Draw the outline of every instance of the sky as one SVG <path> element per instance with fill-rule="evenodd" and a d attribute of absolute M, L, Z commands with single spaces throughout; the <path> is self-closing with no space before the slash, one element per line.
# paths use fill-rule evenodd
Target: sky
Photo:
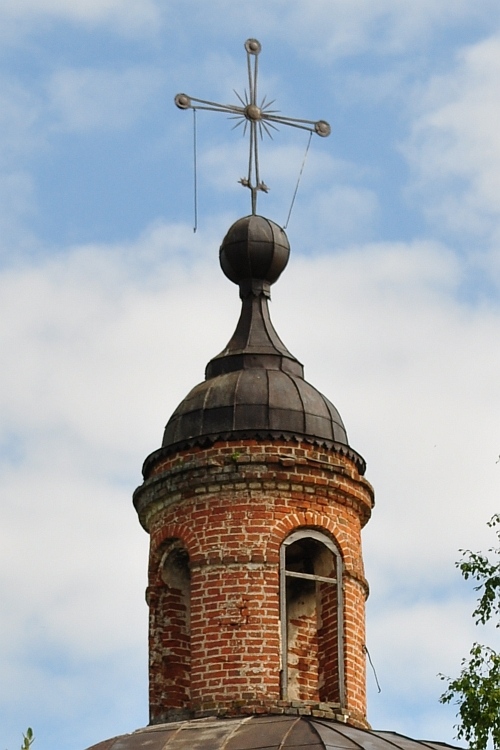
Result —
<path fill-rule="evenodd" d="M 367 644 L 382 690 L 368 668 L 368 716 L 373 728 L 398 731 L 417 738 L 454 742 L 455 709 L 437 701 L 445 686 L 437 674 L 456 675 L 474 639 L 498 646 L 498 631 L 477 629 L 471 617 L 475 594 L 454 566 L 462 548 L 485 549 L 495 541 L 485 522 L 499 509 L 500 451 L 499 333 L 500 329 L 500 8 L 497 0 L 417 0 L 252 0 L 71 0 L 0 0 L 0 691 L 0 747 L 17 750 L 25 727 L 34 727 L 37 750 L 77 750 L 147 724 L 147 611 L 144 598 L 148 542 L 130 501 L 145 457 L 160 445 L 164 425 L 179 402 L 202 379 L 206 362 L 226 345 L 239 317 L 238 290 L 220 272 L 217 249 L 231 223 L 250 212 L 250 193 L 237 183 L 247 169 L 247 142 L 223 113 L 197 113 L 198 230 L 193 232 L 193 115 L 173 106 L 176 93 L 233 104 L 246 88 L 245 39 L 260 39 L 259 88 L 284 115 L 331 122 L 330 138 L 313 137 L 287 232 L 293 250 L 289 266 L 273 290 L 271 317 L 287 348 L 305 364 L 306 378 L 338 406 L 352 445 L 367 461 L 367 477 L 376 489 L 376 507 L 364 533 L 365 568 L 371 589 L 367 610 Z M 260 149 L 261 175 L 271 191 L 259 197 L 258 212 L 284 224 L 307 146 L 307 132 L 282 127 Z"/>

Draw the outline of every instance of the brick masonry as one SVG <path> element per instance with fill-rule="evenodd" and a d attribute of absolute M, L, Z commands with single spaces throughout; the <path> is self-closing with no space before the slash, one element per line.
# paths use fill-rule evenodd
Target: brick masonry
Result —
<path fill-rule="evenodd" d="M 365 683 L 365 601 L 369 590 L 364 575 L 361 546 L 361 529 L 370 517 L 374 492 L 350 459 L 339 453 L 303 442 L 239 440 L 184 451 L 165 457 L 159 452 L 155 461 L 147 464 L 149 472 L 133 497 L 141 523 L 151 536 L 148 597 L 150 612 L 150 720 L 154 723 L 193 716 L 257 713 L 292 713 L 337 718 L 357 726 L 367 727 Z M 318 629 L 303 611 L 297 627 L 302 634 L 294 643 L 296 693 L 283 701 L 280 688 L 281 651 L 279 593 L 279 553 L 283 540 L 293 531 L 310 528 L 320 531 L 335 543 L 343 559 L 345 706 L 331 699 L 340 693 L 333 685 L 320 687 L 318 676 L 323 658 L 335 671 L 335 660 L 327 635 L 330 602 L 322 614 Z"/>

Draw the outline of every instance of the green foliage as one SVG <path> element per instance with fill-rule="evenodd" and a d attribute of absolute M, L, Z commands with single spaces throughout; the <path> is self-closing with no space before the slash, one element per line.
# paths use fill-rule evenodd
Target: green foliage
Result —
<path fill-rule="evenodd" d="M 441 679 L 448 681 L 448 687 L 439 700 L 443 703 L 455 702 L 458 706 L 458 716 L 460 723 L 456 726 L 458 739 L 464 739 L 469 743 L 471 750 L 486 750 L 490 738 L 496 750 L 500 749 L 500 654 L 489 647 L 476 643 L 472 646 L 468 659 L 463 659 L 461 674 L 453 680 L 440 674 Z M 500 546 L 490 548 L 486 554 L 462 550 L 463 558 L 456 564 L 465 579 L 473 579 L 477 584 L 473 587 L 479 594 L 478 602 L 473 614 L 477 624 L 485 624 L 491 620 L 495 621 L 496 628 L 500 627 Z M 500 513 L 492 518 L 488 524 L 492 528 L 500 526 Z M 496 528 L 497 539 L 500 544 L 500 528 Z"/>
<path fill-rule="evenodd" d="M 29 750 L 30 746 L 31 746 L 35 739 L 32 729 L 29 726 L 24 735 L 23 733 L 23 743 L 21 747 L 21 750 Z"/>
<path fill-rule="evenodd" d="M 496 556 L 496 561 L 491 561 L 488 556 L 481 553 L 474 553 L 469 550 L 461 550 L 465 557 L 456 564 L 465 579 L 471 578 L 479 583 L 473 588 L 481 593 L 477 606 L 472 614 L 476 619 L 476 623 L 484 624 L 493 618 L 497 618 L 496 627 L 500 627 L 500 547 L 492 547 L 487 552 Z M 500 525 L 500 514 L 496 514 L 487 524 L 492 528 Z M 500 530 L 496 529 L 496 533 L 500 544 Z"/>
<path fill-rule="evenodd" d="M 494 748 L 500 748 L 500 654 L 488 647 L 475 643 L 472 647 L 468 659 L 462 660 L 462 671 L 457 679 L 441 678 L 449 680 L 448 688 L 440 699 L 442 703 L 450 703 L 454 698 L 459 707 L 458 714 L 460 722 L 457 726 L 457 738 L 466 740 L 472 750 L 485 750 L 491 735 Z"/>

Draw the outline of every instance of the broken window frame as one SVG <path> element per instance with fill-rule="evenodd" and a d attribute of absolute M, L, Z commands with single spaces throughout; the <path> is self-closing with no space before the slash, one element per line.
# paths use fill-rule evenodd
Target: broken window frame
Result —
<path fill-rule="evenodd" d="M 341 708 L 345 707 L 344 649 L 343 587 L 343 562 L 340 552 L 331 539 L 324 534 L 314 529 L 300 529 L 289 535 L 283 542 L 280 549 L 280 614 L 281 636 L 281 700 L 288 700 L 288 626 L 286 586 L 287 578 L 298 578 L 320 582 L 326 582 L 337 586 L 337 631 L 339 696 Z M 323 545 L 333 553 L 335 559 L 336 577 L 334 578 L 286 570 L 286 551 L 289 546 L 302 539 L 313 539 Z"/>

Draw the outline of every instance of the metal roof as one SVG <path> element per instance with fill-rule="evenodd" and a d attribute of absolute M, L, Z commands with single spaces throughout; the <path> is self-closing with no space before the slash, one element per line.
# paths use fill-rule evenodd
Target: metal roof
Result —
<path fill-rule="evenodd" d="M 327 719 L 279 715 L 273 716 L 234 718 L 208 718 L 153 726 L 137 730 L 133 733 L 113 738 L 93 746 L 87 750 L 306 750 L 312 748 L 319 750 L 444 750 L 455 747 L 444 743 L 415 740 L 394 732 L 366 730 L 356 728 Z"/>
<path fill-rule="evenodd" d="M 306 440 L 344 453 L 353 459 L 362 474 L 365 468 L 363 458 L 349 447 L 346 431 L 339 413 L 330 401 L 304 379 L 303 365 L 288 351 L 271 323 L 268 307 L 271 284 L 275 282 L 288 261 L 288 241 L 283 230 L 268 219 L 255 215 L 238 220 L 229 230 L 220 249 L 221 266 L 228 278 L 239 285 L 242 309 L 236 329 L 225 349 L 207 364 L 204 381 L 193 388 L 177 408 L 166 425 L 161 452 L 168 453 L 224 439 L 269 438 Z"/>

